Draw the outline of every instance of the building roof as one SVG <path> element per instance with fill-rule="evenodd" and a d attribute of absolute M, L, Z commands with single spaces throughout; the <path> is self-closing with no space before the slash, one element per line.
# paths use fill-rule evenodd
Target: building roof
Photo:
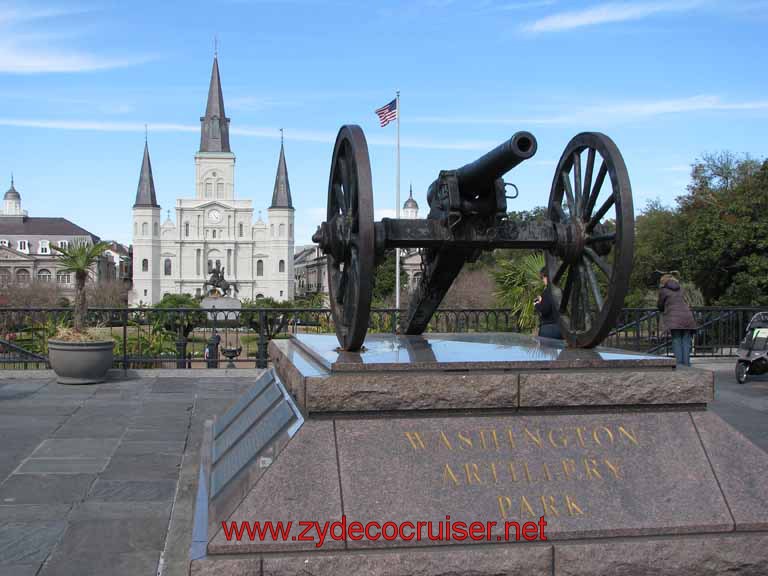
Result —
<path fill-rule="evenodd" d="M 201 120 L 201 137 L 200 152 L 231 152 L 229 140 L 229 118 L 226 118 L 217 56 L 214 57 L 205 115 Z"/>
<path fill-rule="evenodd" d="M 11 177 L 11 183 L 10 187 L 6 192 L 4 196 L 4 200 L 19 200 L 21 199 L 20 195 L 14 186 L 14 180 L 12 175 Z"/>
<path fill-rule="evenodd" d="M 293 208 L 286 162 L 284 152 L 284 147 L 281 140 L 281 145 L 278 165 L 272 199 L 271 208 Z"/>
<path fill-rule="evenodd" d="M 147 142 L 145 140 L 144 152 L 139 181 L 134 208 L 139 207 L 160 207 L 157 203 L 151 164 Z"/>
<path fill-rule="evenodd" d="M 412 189 L 412 185 L 411 184 L 410 190 L 409 197 L 406 201 L 403 206 L 404 209 L 414 209 L 418 210 L 418 206 L 417 202 L 413 199 Z"/>
<path fill-rule="evenodd" d="M 0 236 L 11 236 L 15 235 L 34 236 L 90 236 L 94 243 L 100 240 L 97 236 L 64 218 L 30 217 L 13 219 L 0 219 Z"/>

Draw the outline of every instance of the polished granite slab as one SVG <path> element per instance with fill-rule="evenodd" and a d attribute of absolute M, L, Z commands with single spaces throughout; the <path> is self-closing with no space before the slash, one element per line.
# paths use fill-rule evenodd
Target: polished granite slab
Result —
<path fill-rule="evenodd" d="M 608 348 L 580 349 L 568 348 L 563 341 L 541 338 L 514 333 L 485 333 L 447 334 L 432 333 L 423 335 L 368 334 L 361 352 L 340 351 L 336 335 L 320 334 L 296 334 L 292 340 L 322 366 L 332 371 L 440 369 L 527 368 L 581 368 L 670 367 L 675 365 L 673 359 Z"/>

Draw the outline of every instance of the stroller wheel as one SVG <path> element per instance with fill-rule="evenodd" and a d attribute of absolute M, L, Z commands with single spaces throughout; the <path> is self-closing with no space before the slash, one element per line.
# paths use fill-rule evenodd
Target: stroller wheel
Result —
<path fill-rule="evenodd" d="M 738 384 L 743 384 L 747 381 L 748 368 L 749 366 L 747 362 L 740 362 L 742 361 L 736 363 L 735 373 Z"/>

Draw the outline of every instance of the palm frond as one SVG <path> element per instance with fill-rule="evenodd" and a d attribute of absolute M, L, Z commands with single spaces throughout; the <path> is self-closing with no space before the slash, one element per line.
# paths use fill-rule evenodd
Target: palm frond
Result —
<path fill-rule="evenodd" d="M 83 272 L 90 274 L 92 266 L 97 262 L 99 258 L 109 246 L 107 242 L 100 242 L 93 244 L 85 242 L 76 242 L 71 245 L 66 247 L 54 246 L 50 247 L 57 253 L 57 259 L 61 266 L 60 270 L 66 272 L 74 273 Z"/>

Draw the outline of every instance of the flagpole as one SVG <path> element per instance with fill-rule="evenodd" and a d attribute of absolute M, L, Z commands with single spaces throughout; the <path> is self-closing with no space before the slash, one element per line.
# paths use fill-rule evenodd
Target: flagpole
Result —
<path fill-rule="evenodd" d="M 400 105 L 400 93 L 398 89 L 396 92 L 397 130 L 396 159 L 396 218 L 400 219 L 400 118 L 401 114 Z M 400 249 L 395 249 L 395 264 L 396 268 L 395 273 L 395 289 L 397 314 L 399 315 L 400 303 Z"/>

